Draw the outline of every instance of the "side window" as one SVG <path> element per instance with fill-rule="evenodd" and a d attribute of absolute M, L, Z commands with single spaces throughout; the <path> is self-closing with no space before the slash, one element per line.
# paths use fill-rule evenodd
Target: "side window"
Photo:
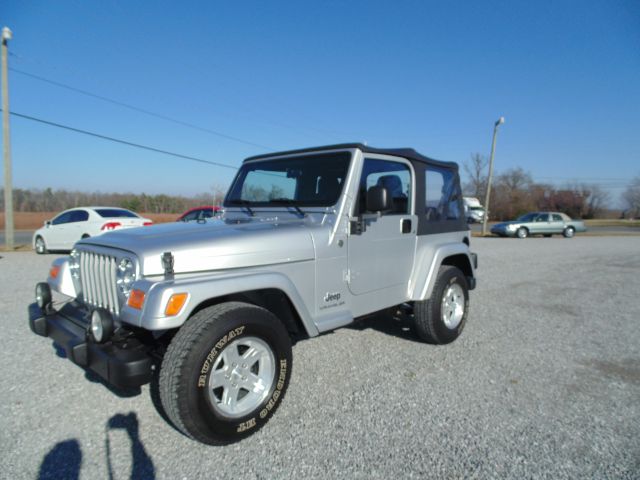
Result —
<path fill-rule="evenodd" d="M 199 211 L 196 210 L 189 213 L 182 218 L 183 221 L 190 221 L 198 219 Z"/>
<path fill-rule="evenodd" d="M 541 214 L 536 217 L 535 222 L 547 222 L 549 217 L 548 214 Z"/>
<path fill-rule="evenodd" d="M 201 211 L 201 215 L 200 218 L 203 219 L 212 218 L 213 216 L 213 211 L 208 209 L 204 209 Z"/>
<path fill-rule="evenodd" d="M 365 159 L 364 165 L 359 188 L 359 214 L 367 213 L 366 204 L 366 191 L 373 186 L 381 186 L 387 189 L 392 199 L 392 207 L 390 212 L 384 212 L 385 215 L 404 214 L 410 213 L 411 183 L 411 172 L 409 166 L 403 163 L 391 161 L 374 159 Z"/>
<path fill-rule="evenodd" d="M 432 221 L 455 220 L 460 218 L 460 199 L 461 195 L 454 171 L 428 166 L 425 173 L 426 187 L 426 199 L 425 212 L 427 221 Z"/>
<path fill-rule="evenodd" d="M 557 214 L 553 214 L 553 221 L 556 222 L 562 222 L 562 218 L 561 216 Z"/>
<path fill-rule="evenodd" d="M 73 212 L 67 212 L 60 215 L 52 220 L 52 225 L 59 225 L 68 223 L 72 221 L 72 216 Z"/>
<path fill-rule="evenodd" d="M 87 211 L 81 210 L 77 210 L 70 213 L 72 214 L 70 222 L 80 222 L 87 221 L 89 217 L 89 215 Z"/>

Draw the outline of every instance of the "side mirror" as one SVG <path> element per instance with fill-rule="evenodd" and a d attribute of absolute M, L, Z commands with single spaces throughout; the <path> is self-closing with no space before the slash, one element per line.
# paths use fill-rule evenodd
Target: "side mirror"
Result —
<path fill-rule="evenodd" d="M 52 221 L 48 220 L 44 222 L 44 226 L 48 228 L 49 227 L 51 226 L 51 222 Z"/>
<path fill-rule="evenodd" d="M 387 211 L 391 209 L 391 198 L 389 192 L 385 187 L 379 186 L 373 186 L 368 189 L 366 199 L 366 207 L 367 211 L 374 212 L 380 212 Z"/>

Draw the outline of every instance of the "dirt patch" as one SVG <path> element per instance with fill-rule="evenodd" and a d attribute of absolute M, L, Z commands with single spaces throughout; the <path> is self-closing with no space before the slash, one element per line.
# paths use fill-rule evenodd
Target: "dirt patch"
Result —
<path fill-rule="evenodd" d="M 16 212 L 14 215 L 14 228 L 17 230 L 35 230 L 43 226 L 44 222 L 53 218 L 60 212 Z M 140 215 L 143 217 L 151 219 L 155 223 L 165 223 L 175 221 L 179 216 L 179 214 L 164 214 L 142 213 Z M 0 213 L 0 230 L 5 230 L 5 217 L 4 213 Z"/>

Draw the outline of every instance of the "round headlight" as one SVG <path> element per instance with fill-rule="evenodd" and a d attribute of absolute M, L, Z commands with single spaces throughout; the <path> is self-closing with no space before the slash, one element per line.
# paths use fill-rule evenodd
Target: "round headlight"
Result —
<path fill-rule="evenodd" d="M 516 229 L 516 225 L 510 224 L 508 225 L 507 226 L 507 230 L 514 230 Z"/>
<path fill-rule="evenodd" d="M 51 304 L 52 300 L 52 296 L 50 287 L 47 283 L 41 282 L 36 285 L 35 294 L 36 298 L 36 302 L 41 309 L 44 310 Z"/>
<path fill-rule="evenodd" d="M 91 316 L 90 331 L 92 337 L 97 343 L 101 343 L 109 339 L 113 333 L 114 327 L 113 320 L 110 314 L 104 310 L 98 309 L 93 311 Z"/>
<path fill-rule="evenodd" d="M 70 254 L 69 261 L 68 263 L 70 272 L 72 277 L 76 279 L 80 277 L 80 265 L 79 261 L 80 257 L 80 253 L 77 250 L 73 249 Z"/>
<path fill-rule="evenodd" d="M 132 285 L 136 279 L 135 267 L 131 259 L 127 258 L 124 258 L 119 262 L 116 274 L 116 283 L 119 291 L 127 298 L 132 288 Z"/>

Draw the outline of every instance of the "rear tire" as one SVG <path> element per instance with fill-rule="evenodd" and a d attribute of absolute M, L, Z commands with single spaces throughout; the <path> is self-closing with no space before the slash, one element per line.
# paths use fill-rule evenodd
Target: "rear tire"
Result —
<path fill-rule="evenodd" d="M 45 241 L 44 240 L 41 236 L 37 236 L 35 242 L 35 250 L 37 254 L 47 254 L 48 252 Z"/>
<path fill-rule="evenodd" d="M 563 236 L 566 238 L 573 238 L 575 234 L 575 229 L 572 227 L 567 227 L 563 232 Z"/>
<path fill-rule="evenodd" d="M 207 444 L 218 445 L 239 441 L 257 431 L 271 418 L 284 396 L 290 379 L 292 354 L 289 334 L 278 318 L 263 308 L 241 302 L 229 302 L 212 306 L 199 311 L 184 324 L 172 340 L 163 359 L 159 378 L 160 396 L 163 407 L 174 426 L 191 438 Z"/>
<path fill-rule="evenodd" d="M 430 299 L 414 302 L 414 324 L 419 337 L 428 343 L 445 344 L 452 342 L 460 335 L 466 323 L 469 305 L 468 283 L 463 273 L 456 267 L 444 265 L 439 269 L 437 278 Z"/>

